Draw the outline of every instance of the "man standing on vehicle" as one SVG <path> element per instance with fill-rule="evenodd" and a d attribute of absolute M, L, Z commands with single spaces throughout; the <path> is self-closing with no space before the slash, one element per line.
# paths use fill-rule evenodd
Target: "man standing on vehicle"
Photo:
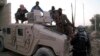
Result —
<path fill-rule="evenodd" d="M 62 33 L 68 35 L 68 39 L 70 39 L 73 35 L 73 28 L 72 24 L 69 20 L 66 15 L 62 14 L 62 9 L 60 7 L 56 13 L 55 12 L 56 18 L 55 19 L 57 27 L 57 30 Z M 57 14 L 57 12 L 58 12 L 58 13 Z"/>
<path fill-rule="evenodd" d="M 49 10 L 51 18 L 54 19 L 55 17 L 54 18 L 55 11 L 55 7 L 53 5 L 50 11 Z"/>
<path fill-rule="evenodd" d="M 34 12 L 34 10 L 40 10 L 42 12 L 44 11 L 40 8 L 39 4 L 39 1 L 37 1 L 35 6 L 33 8 L 32 6 L 31 12 Z"/>

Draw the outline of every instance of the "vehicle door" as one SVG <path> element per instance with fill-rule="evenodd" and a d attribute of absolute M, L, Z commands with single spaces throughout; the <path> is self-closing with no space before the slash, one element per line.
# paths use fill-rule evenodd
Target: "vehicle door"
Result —
<path fill-rule="evenodd" d="M 17 33 L 17 36 L 16 34 L 17 38 L 17 49 L 18 51 L 27 52 L 29 51 L 32 43 L 33 37 L 32 32 L 31 28 L 32 30 L 31 26 L 27 26 L 23 25 L 24 26 L 18 26 L 17 31 L 16 29 Z"/>
<path fill-rule="evenodd" d="M 11 49 L 11 50 L 16 48 L 16 25 L 9 25 L 5 27 L 4 26 L 3 31 L 5 39 L 4 40 L 4 44 L 6 48 Z"/>

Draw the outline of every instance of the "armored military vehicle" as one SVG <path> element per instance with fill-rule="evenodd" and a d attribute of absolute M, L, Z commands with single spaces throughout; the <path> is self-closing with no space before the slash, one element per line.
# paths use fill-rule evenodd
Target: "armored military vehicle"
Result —
<path fill-rule="evenodd" d="M 6 25 L 0 28 L 0 51 L 3 51 L 5 48 L 10 50 L 21 54 L 27 56 L 32 56 L 30 55 L 35 56 L 69 56 L 69 52 L 70 50 L 69 46 L 69 42 L 67 42 L 67 37 L 66 35 L 61 33 L 56 30 L 56 26 L 51 24 L 52 20 L 53 21 L 50 16 L 50 13 L 48 12 L 44 12 L 44 15 L 41 15 L 40 11 L 36 11 L 36 13 L 34 10 L 34 13 L 31 12 L 27 14 L 28 19 L 28 23 L 26 24 L 27 23 L 23 24 L 12 24 Z"/>

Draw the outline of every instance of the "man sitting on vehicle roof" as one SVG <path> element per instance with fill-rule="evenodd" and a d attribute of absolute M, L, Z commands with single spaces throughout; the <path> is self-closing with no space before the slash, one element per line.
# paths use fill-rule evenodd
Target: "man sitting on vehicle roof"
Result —
<path fill-rule="evenodd" d="M 21 20 L 21 24 L 22 23 L 27 20 L 29 20 L 25 17 L 25 13 L 27 13 L 28 12 L 26 8 L 25 8 L 23 4 L 21 4 L 19 9 L 18 7 L 17 13 L 16 11 L 15 15 L 16 23 L 18 23 L 18 20 Z"/>

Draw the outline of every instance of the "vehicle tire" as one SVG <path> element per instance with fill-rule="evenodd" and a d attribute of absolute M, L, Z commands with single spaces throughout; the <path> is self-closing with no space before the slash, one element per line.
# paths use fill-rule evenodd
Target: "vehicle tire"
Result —
<path fill-rule="evenodd" d="M 52 50 L 48 48 L 42 47 L 43 48 L 39 48 L 35 54 L 35 55 L 32 56 L 55 56 L 54 52 Z"/>
<path fill-rule="evenodd" d="M 4 43 L 3 38 L 0 37 L 0 52 L 4 51 Z"/>

